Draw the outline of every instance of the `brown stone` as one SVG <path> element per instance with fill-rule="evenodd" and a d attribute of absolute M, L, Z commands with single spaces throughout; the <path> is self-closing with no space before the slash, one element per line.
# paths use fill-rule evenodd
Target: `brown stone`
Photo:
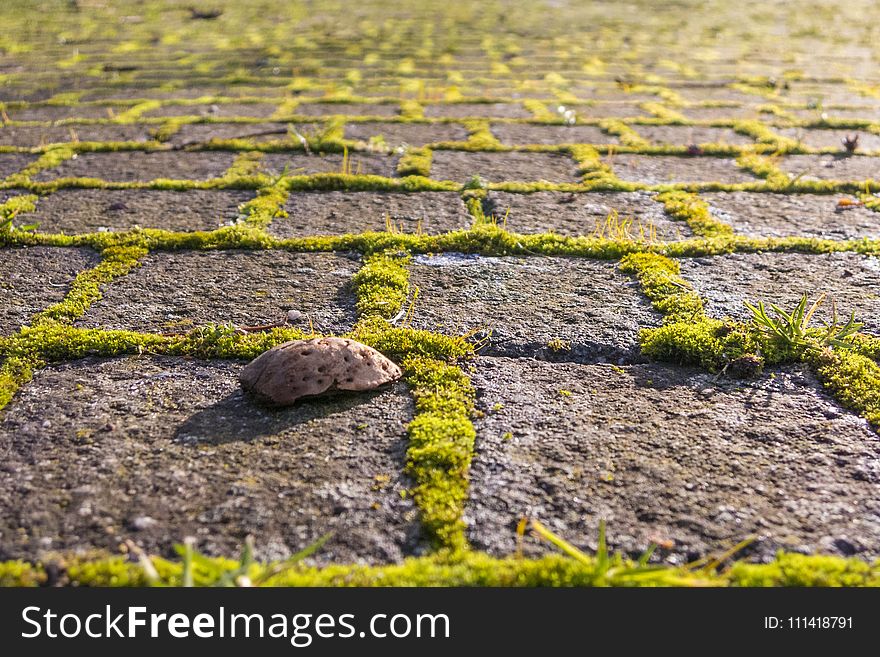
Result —
<path fill-rule="evenodd" d="M 240 376 L 241 385 L 248 392 L 263 400 L 279 405 L 289 405 L 302 397 L 319 395 L 331 391 L 362 391 L 374 389 L 401 378 L 402 373 L 398 366 L 373 348 L 349 339 L 329 337 L 306 340 L 291 341 L 277 346 L 262 354 L 243 369 Z"/>

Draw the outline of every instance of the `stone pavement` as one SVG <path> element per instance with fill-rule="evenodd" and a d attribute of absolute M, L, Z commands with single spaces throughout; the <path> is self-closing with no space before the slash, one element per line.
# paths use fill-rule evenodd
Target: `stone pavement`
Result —
<path fill-rule="evenodd" d="M 749 323 L 745 301 L 793 307 L 801 296 L 828 295 L 815 321 L 856 313 L 867 341 L 880 332 L 880 88 L 875 76 L 877 48 L 853 34 L 841 45 L 815 15 L 816 37 L 780 2 L 716 3 L 715 37 L 704 14 L 682 15 L 683 26 L 645 2 L 628 14 L 606 3 L 554 3 L 537 18 L 531 2 L 503 8 L 466 2 L 444 14 L 418 4 L 365 3 L 363 21 L 341 3 L 291 3 L 290 13 L 270 18 L 247 3 L 224 3 L 220 18 L 200 21 L 172 3 L 152 0 L 59 10 L 38 32 L 24 31 L 36 10 L 0 8 L 0 17 L 23 41 L 0 35 L 0 384 L 0 560 L 117 549 L 127 539 L 166 557 L 186 535 L 207 555 L 232 555 L 250 533 L 261 559 L 283 559 L 332 531 L 315 564 L 395 563 L 438 546 L 421 524 L 430 511 L 414 489 L 420 482 L 411 443 L 416 376 L 371 394 L 304 400 L 286 411 L 263 408 L 242 394 L 236 380 L 247 350 L 294 333 L 347 334 L 370 321 L 361 277 L 377 254 L 405 263 L 401 295 L 388 295 L 383 317 L 414 336 L 465 336 L 477 353 L 457 360 L 427 352 L 471 378 L 475 439 L 463 468 L 435 462 L 436 477 L 457 477 L 469 489 L 460 517 L 469 546 L 501 557 L 515 552 L 519 519 L 533 516 L 579 548 L 594 549 L 600 519 L 607 522 L 610 548 L 635 556 L 656 543 L 655 560 L 678 565 L 756 538 L 741 556 L 765 562 L 778 550 L 874 558 L 880 556 L 880 453 L 874 413 L 806 359 L 773 364 L 748 381 L 700 369 L 676 356 L 654 363 L 642 349 L 645 332 L 671 322 L 646 281 L 619 266 L 628 253 L 660 254 L 682 274 L 677 286 L 699 295 L 709 319 Z M 836 2 L 837 21 L 861 35 L 857 4 Z M 851 382 L 862 391 L 880 396 L 880 376 Z M 758 10 L 772 13 L 782 34 L 767 32 Z M 525 537 L 528 556 L 548 551 L 547 544 Z M 879 349 L 860 356 L 871 369 Z M 852 153 L 842 140 L 859 135 Z"/>

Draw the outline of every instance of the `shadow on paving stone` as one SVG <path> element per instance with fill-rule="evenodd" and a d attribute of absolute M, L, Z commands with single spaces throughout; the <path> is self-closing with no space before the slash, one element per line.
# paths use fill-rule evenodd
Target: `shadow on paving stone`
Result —
<path fill-rule="evenodd" d="M 320 173 L 350 173 L 356 175 L 375 175 L 387 177 L 395 177 L 397 164 L 400 157 L 374 153 L 356 152 L 349 152 L 348 171 L 344 171 L 344 158 L 343 154 L 270 153 L 265 155 L 260 162 L 262 169 L 269 175 L 278 176 L 285 173 L 290 176 L 303 175 L 310 175 Z"/>
<path fill-rule="evenodd" d="M 240 215 L 239 206 L 253 198 L 255 194 L 249 191 L 201 190 L 179 191 L 139 190 L 61 189 L 39 200 L 35 212 L 21 215 L 23 222 L 38 223 L 38 232 L 76 234 L 109 231 L 127 231 L 136 227 L 161 229 L 173 231 L 210 231 L 236 222 Z"/>
<path fill-rule="evenodd" d="M 880 157 L 835 155 L 788 155 L 775 160 L 776 165 L 791 177 L 807 180 L 827 180 L 860 181 L 880 178 Z"/>
<path fill-rule="evenodd" d="M 473 340 L 487 340 L 480 353 L 491 355 L 531 356 L 554 360 L 590 361 L 609 358 L 625 362 L 639 359 L 637 337 L 638 329 L 658 325 L 660 319 L 629 277 L 619 271 L 615 262 L 555 257 L 527 258 L 447 254 L 432 256 L 416 256 L 411 269 L 410 285 L 420 288 L 412 323 L 414 328 L 457 334 L 475 333 Z"/>
<path fill-rule="evenodd" d="M 0 145 L 11 145 L 27 147 L 36 147 L 54 143 L 89 142 L 143 142 L 152 139 L 152 133 L 157 126 L 140 125 L 136 124 L 126 125 L 102 125 L 21 126 L 8 126 L 0 128 Z"/>
<path fill-rule="evenodd" d="M 734 158 L 708 157 L 652 156 L 629 154 L 616 154 L 605 158 L 607 164 L 611 165 L 614 175 L 623 181 L 653 184 L 710 182 L 733 183 L 758 182 L 758 178 L 738 167 Z"/>
<path fill-rule="evenodd" d="M 780 253 L 730 254 L 714 257 L 680 259 L 682 277 L 689 282 L 704 301 L 708 315 L 720 318 L 727 316 L 742 320 L 751 319 L 752 315 L 744 305 L 744 301 L 753 304 L 763 300 L 766 306 L 773 302 L 790 313 L 804 292 L 814 302 L 822 293 L 827 293 L 826 301 L 814 315 L 813 324 L 821 327 L 820 321 L 831 321 L 832 301 L 836 304 L 839 318 L 845 322 L 851 312 L 855 312 L 856 320 L 865 323 L 864 332 L 880 333 L 880 261 L 875 257 L 854 253 L 840 253 L 820 254 Z"/>
<path fill-rule="evenodd" d="M 32 177 L 36 181 L 47 181 L 70 177 L 81 177 L 96 178 L 110 182 L 147 182 L 157 179 L 204 180 L 221 177 L 233 163 L 235 157 L 234 153 L 208 151 L 202 152 L 156 152 L 119 151 L 115 152 L 84 153 L 65 161 L 53 168 L 40 172 Z"/>
<path fill-rule="evenodd" d="M 482 118 L 530 118 L 532 114 L 521 105 L 510 103 L 454 103 L 450 104 L 429 104 L 424 106 L 424 117 L 429 118 L 465 118 L 469 117 Z"/>
<path fill-rule="evenodd" d="M 700 195 L 709 203 L 712 214 L 722 221 L 731 225 L 737 233 L 762 237 L 810 237 L 841 240 L 865 238 L 880 239 L 880 214 L 864 207 L 854 206 L 842 209 L 837 205 L 840 199 L 857 200 L 850 196 L 822 194 L 785 194 L 738 192 L 707 192 Z"/>
<path fill-rule="evenodd" d="M 702 144 L 753 145 L 756 140 L 740 134 L 729 128 L 722 128 L 701 126 L 653 125 L 633 125 L 632 128 L 643 138 L 655 145 L 665 145 L 684 146 Z"/>
<path fill-rule="evenodd" d="M 347 124 L 345 128 L 345 138 L 367 142 L 381 138 L 385 145 L 391 148 L 398 148 L 404 145 L 419 147 L 429 143 L 448 141 L 464 141 L 468 140 L 468 134 L 463 126 L 453 123 L 394 123 L 361 122 Z"/>
<path fill-rule="evenodd" d="M 694 236 L 685 222 L 672 220 L 665 213 L 661 204 L 653 200 L 654 194 L 647 192 L 599 192 L 581 193 L 539 192 L 523 194 L 489 191 L 483 205 L 485 215 L 495 217 L 499 224 L 505 223 L 508 230 L 521 233 L 535 233 L 552 232 L 566 236 L 579 236 L 599 234 L 609 216 L 616 212 L 620 221 L 632 221 L 628 231 L 633 239 L 648 238 L 653 235 L 657 240 L 668 241 L 684 239 Z M 604 236 L 615 236 L 605 231 Z"/>
<path fill-rule="evenodd" d="M 480 358 L 473 376 L 483 417 L 476 422 L 477 438 L 466 518 L 473 547 L 499 556 L 514 553 L 519 518 L 534 516 L 565 539 L 589 551 L 596 549 L 599 520 L 606 520 L 609 547 L 637 557 L 652 544 L 664 545 L 654 558 L 679 565 L 728 548 L 753 535 L 758 539 L 738 556 L 767 561 L 780 549 L 873 557 L 880 555 L 880 505 L 876 493 L 880 475 L 880 443 L 867 423 L 830 400 L 805 368 L 792 367 L 754 381 L 728 380 L 687 368 L 653 365 L 626 366 L 554 364 L 527 359 Z M 528 538 L 524 549 L 531 555 L 554 550 L 551 546 Z"/>
<path fill-rule="evenodd" d="M 350 329 L 355 320 L 354 299 L 350 280 L 359 267 L 359 262 L 354 256 L 320 253 L 295 253 L 279 250 L 258 251 L 156 252 L 148 255 L 139 268 L 103 288 L 103 298 L 91 306 L 77 325 L 89 328 L 125 329 L 138 331 L 181 332 L 206 324 L 234 324 L 238 326 L 255 326 L 285 322 L 291 310 L 299 311 L 301 316 L 292 326 L 308 332 L 342 333 Z"/>
<path fill-rule="evenodd" d="M 395 230 L 410 234 L 418 233 L 435 234 L 468 228 L 473 222 L 457 192 L 390 193 L 384 192 L 294 192 L 290 194 L 285 206 L 288 216 L 275 218 L 267 231 L 272 235 L 280 238 L 301 237 L 315 235 L 338 235 L 371 231 L 386 231 L 388 220 Z"/>
<path fill-rule="evenodd" d="M 0 249 L 0 309 L 0 334 L 7 335 L 18 331 L 21 326 L 29 324 L 33 315 L 63 300 L 77 274 L 98 264 L 100 259 L 97 253 L 85 248 L 69 248 L 34 246 L 33 247 Z"/>
<path fill-rule="evenodd" d="M 35 161 L 38 156 L 36 155 L 17 153 L 0 153 L 0 181 L 9 176 L 20 171 Z"/>
<path fill-rule="evenodd" d="M 153 554 L 172 555 L 172 545 L 194 535 L 198 549 L 212 555 L 234 557 L 248 534 L 254 535 L 258 559 L 284 559 L 329 531 L 334 536 L 310 561 L 318 563 L 389 563 L 417 551 L 419 530 L 412 502 L 400 494 L 411 484 L 403 475 L 407 426 L 414 409 L 404 383 L 366 394 L 303 400 L 291 408 L 272 410 L 254 404 L 239 391 L 240 362 L 134 357 L 117 359 L 90 358 L 51 366 L 37 373 L 8 406 L 0 423 L 0 449 L 5 455 L 0 468 L 0 559 L 37 558 L 47 551 L 80 551 L 98 548 L 113 551 L 128 537 Z M 45 404 L 47 398 L 65 399 L 65 404 Z"/>
<path fill-rule="evenodd" d="M 475 152 L 438 150 L 433 152 L 430 177 L 436 180 L 447 180 L 464 183 L 476 175 L 489 182 L 508 182 L 545 181 L 553 183 L 578 182 L 579 177 L 575 163 L 571 158 L 565 155 L 554 153 L 512 152 Z"/>
<path fill-rule="evenodd" d="M 618 137 L 604 133 L 599 127 L 587 125 L 577 125 L 571 126 L 561 125 L 516 124 L 507 123 L 492 125 L 491 130 L 501 143 L 507 145 L 558 144 L 619 144 Z"/>

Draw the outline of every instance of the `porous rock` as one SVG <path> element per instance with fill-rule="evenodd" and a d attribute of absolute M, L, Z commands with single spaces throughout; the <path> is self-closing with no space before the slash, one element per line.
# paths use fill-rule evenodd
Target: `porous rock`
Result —
<path fill-rule="evenodd" d="M 373 348 L 350 339 L 328 337 L 306 340 L 295 340 L 277 346 L 263 353 L 244 368 L 240 375 L 241 386 L 249 393 L 264 401 L 277 405 L 290 405 L 300 398 L 338 390 L 345 391 L 363 391 L 377 388 L 400 378 L 402 374 L 398 366 Z"/>

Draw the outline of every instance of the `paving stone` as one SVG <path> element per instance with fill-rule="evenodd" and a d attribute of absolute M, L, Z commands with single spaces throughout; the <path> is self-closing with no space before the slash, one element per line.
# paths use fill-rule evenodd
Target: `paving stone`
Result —
<path fill-rule="evenodd" d="M 856 239 L 861 238 L 880 239 L 880 213 L 862 207 L 852 206 L 847 209 L 840 209 L 838 201 L 844 199 L 855 201 L 853 197 L 842 195 L 800 194 L 773 194 L 742 192 L 719 192 L 700 194 L 709 203 L 713 215 L 732 226 L 737 233 L 765 237 L 788 237 L 795 236 L 831 239 Z"/>
<path fill-rule="evenodd" d="M 578 143 L 597 144 L 619 144 L 619 139 L 615 136 L 606 134 L 597 126 L 581 125 L 567 126 L 561 125 L 521 124 L 494 124 L 491 129 L 494 135 L 505 145 L 556 144 Z"/>
<path fill-rule="evenodd" d="M 576 117 L 581 120 L 586 119 L 625 118 L 633 118 L 641 116 L 651 116 L 636 103 L 606 102 L 597 102 L 589 105 L 563 105 L 567 109 L 574 110 Z"/>
<path fill-rule="evenodd" d="M 185 124 L 176 132 L 172 135 L 168 142 L 176 146 L 200 144 L 216 140 L 247 139 L 258 143 L 272 141 L 288 141 L 293 142 L 288 124 L 275 122 L 268 122 L 264 123 L 203 123 Z"/>
<path fill-rule="evenodd" d="M 712 182 L 728 183 L 757 182 L 756 178 L 746 171 L 738 167 L 734 158 L 705 157 L 650 156 L 630 154 L 615 154 L 605 159 L 606 163 L 610 164 L 615 175 L 623 181 L 651 184 Z"/>
<path fill-rule="evenodd" d="M 11 121 L 55 121 L 74 118 L 89 119 L 106 119 L 126 110 L 127 106 L 89 105 L 47 105 L 18 108 L 7 108 L 6 112 Z"/>
<path fill-rule="evenodd" d="M 64 248 L 35 246 L 23 248 L 0 248 L 0 307 L 4 308 L 0 316 L 0 335 L 14 334 L 22 325 L 28 324 L 33 315 L 55 303 L 62 301 L 69 289 L 71 283 L 78 273 L 94 266 L 100 261 L 98 255 L 89 249 L 77 248 Z"/>
<path fill-rule="evenodd" d="M 794 139 L 809 148 L 822 149 L 834 149 L 844 152 L 843 139 L 858 134 L 858 151 L 863 152 L 880 150 L 880 135 L 875 135 L 864 131 L 837 129 L 776 128 L 775 132 L 785 137 Z"/>
<path fill-rule="evenodd" d="M 188 116 L 266 118 L 270 117 L 277 109 L 277 105 L 264 103 L 218 103 L 214 104 L 187 105 L 183 104 L 170 104 L 144 112 L 141 116 L 146 117 L 169 117 Z"/>
<path fill-rule="evenodd" d="M 233 163 L 235 157 L 234 153 L 214 151 L 198 152 L 158 152 L 118 151 L 109 152 L 84 153 L 63 162 L 57 166 L 40 172 L 32 178 L 37 181 L 46 181 L 69 177 L 85 177 L 96 178 L 111 182 L 129 182 L 136 181 L 147 182 L 158 178 L 192 180 L 205 180 L 222 176 Z"/>
<path fill-rule="evenodd" d="M 308 331 L 311 322 L 315 331 L 341 333 L 351 329 L 354 319 L 354 303 L 350 280 L 359 267 L 358 260 L 343 255 L 292 253 L 280 250 L 265 251 L 155 252 L 144 258 L 142 267 L 104 287 L 102 300 L 93 305 L 79 322 L 79 326 L 146 331 L 179 331 L 206 324 L 230 324 L 252 326 L 286 321 L 288 310 L 299 310 L 304 316 L 295 326 Z"/>
<path fill-rule="evenodd" d="M 846 108 L 827 107 L 813 109 L 794 109 L 786 108 L 786 112 L 796 118 L 811 121 L 821 121 L 823 117 L 833 119 L 851 119 L 875 121 L 880 120 L 880 108 L 874 107 Z"/>
<path fill-rule="evenodd" d="M 433 152 L 431 171 L 431 178 L 438 180 L 449 180 L 464 183 L 476 175 L 489 182 L 522 181 L 545 181 L 555 183 L 579 181 L 576 164 L 569 156 L 555 153 L 513 152 L 477 152 L 437 150 Z"/>
<path fill-rule="evenodd" d="M 121 540 L 129 537 L 150 553 L 173 557 L 173 545 L 192 535 L 200 552 L 222 557 L 237 553 L 249 533 L 256 537 L 256 555 L 263 560 L 282 560 L 332 531 L 333 537 L 310 561 L 317 563 L 385 563 L 399 561 L 418 547 L 418 528 L 412 502 L 401 494 L 411 484 L 401 475 L 406 449 L 406 427 L 414 411 L 404 384 L 378 391 L 304 400 L 291 408 L 274 410 L 259 406 L 242 394 L 237 379 L 241 362 L 132 357 L 117 359 L 92 358 L 55 365 L 37 373 L 5 411 L 0 426 L 0 447 L 4 454 L 0 479 L 0 559 L 33 558 L 48 550 L 75 551 L 105 549 L 115 553 Z M 64 399 L 64 404 L 47 404 L 46 399 Z"/>
<path fill-rule="evenodd" d="M 755 304 L 759 301 L 776 304 L 789 312 L 805 292 L 813 302 L 821 293 L 827 293 L 826 303 L 816 313 L 814 323 L 831 320 L 831 301 L 836 303 L 839 316 L 845 319 L 853 311 L 858 321 L 865 322 L 864 332 L 876 333 L 880 330 L 880 260 L 874 257 L 853 253 L 806 254 L 798 253 L 750 253 L 681 260 L 681 275 L 692 284 L 705 302 L 707 313 L 718 318 L 728 316 L 739 319 L 751 319 L 751 313 L 744 307 L 744 302 Z"/>
<path fill-rule="evenodd" d="M 413 319 L 413 327 L 455 334 L 475 333 L 475 339 L 489 339 L 481 353 L 581 360 L 611 359 L 628 360 L 638 358 L 637 333 L 639 328 L 656 325 L 659 319 L 632 281 L 611 262 L 551 257 L 541 258 L 485 257 L 455 254 L 416 257 L 412 266 L 410 284 L 420 289 Z M 547 345 L 557 339 L 570 344 L 556 351 Z"/>
<path fill-rule="evenodd" d="M 613 368 L 607 365 L 555 364 L 526 359 L 480 358 L 473 377 L 482 418 L 477 421 L 477 455 L 471 467 L 469 505 L 466 516 L 473 547 L 500 556 L 515 552 L 517 524 L 521 517 L 535 517 L 579 547 L 594 551 L 599 521 L 606 520 L 609 548 L 637 556 L 653 544 L 667 544 L 654 557 L 679 565 L 733 546 L 753 534 L 759 538 L 740 557 L 767 561 L 779 550 L 841 554 L 841 539 L 866 559 L 880 555 L 880 507 L 875 490 L 880 477 L 880 445 L 867 423 L 837 406 L 804 367 L 782 370 L 754 381 L 729 380 L 687 368 L 655 364 Z M 554 550 L 546 544 L 527 538 L 525 548 L 531 554 Z"/>
<path fill-rule="evenodd" d="M 751 105 L 742 105 L 738 106 L 716 107 L 705 107 L 699 106 L 679 108 L 673 108 L 687 118 L 692 120 L 707 121 L 753 119 L 770 119 L 771 115 L 762 113 L 758 111 L 757 106 Z"/>
<path fill-rule="evenodd" d="M 388 147 L 397 148 L 406 144 L 418 147 L 431 143 L 449 141 L 466 141 L 468 137 L 467 130 L 459 124 L 451 123 L 399 123 L 363 122 L 347 124 L 345 128 L 345 138 L 367 142 L 381 136 Z"/>
<path fill-rule="evenodd" d="M 336 235 L 387 230 L 386 219 L 390 219 L 395 229 L 410 234 L 421 232 L 434 234 L 469 228 L 473 222 L 458 193 L 450 192 L 388 193 L 384 192 L 333 192 L 292 192 L 285 206 L 288 217 L 276 218 L 269 227 L 269 233 L 279 238 L 301 237 L 311 235 Z"/>
<path fill-rule="evenodd" d="M 36 155 L 17 153 L 0 153 L 0 180 L 20 171 L 37 159 Z"/>
<path fill-rule="evenodd" d="M 132 124 L 121 125 L 109 124 L 84 125 L 8 126 L 0 128 L 0 145 L 11 145 L 27 147 L 36 147 L 54 143 L 85 142 L 143 142 L 151 139 L 156 126 Z"/>
<path fill-rule="evenodd" d="M 233 223 L 240 217 L 239 206 L 253 198 L 256 193 L 249 191 L 206 190 L 173 191 L 143 190 L 61 189 L 39 200 L 36 211 L 22 216 L 22 221 L 39 224 L 38 231 L 46 233 L 63 233 L 72 234 L 111 231 L 126 231 L 138 226 L 142 228 L 156 228 L 175 231 L 208 231 Z"/>
<path fill-rule="evenodd" d="M 706 101 L 725 102 L 734 102 L 746 104 L 759 104 L 766 102 L 761 96 L 740 91 L 725 87 L 697 86 L 699 87 L 686 87 L 673 90 L 687 102 L 702 102 Z"/>
<path fill-rule="evenodd" d="M 790 155 L 774 160 L 777 166 L 793 178 L 798 177 L 805 180 L 817 179 L 828 180 L 860 181 L 880 178 L 880 157 L 861 156 L 813 155 Z"/>
<path fill-rule="evenodd" d="M 296 107 L 293 114 L 308 116 L 326 116 L 339 115 L 362 116 L 399 116 L 399 106 L 395 104 L 363 103 L 302 103 Z"/>
<path fill-rule="evenodd" d="M 428 118 L 464 118 L 468 117 L 483 118 L 531 118 L 531 113 L 525 109 L 522 105 L 513 103 L 451 103 L 449 104 L 429 104 L 424 106 L 424 116 Z"/>
<path fill-rule="evenodd" d="M 659 145 L 687 146 L 698 144 L 722 144 L 743 146 L 755 144 L 754 140 L 731 129 L 699 126 L 663 125 L 633 125 L 632 127 L 641 137 L 654 144 Z"/>
<path fill-rule="evenodd" d="M 286 169 L 289 176 L 310 175 L 320 173 L 343 173 L 343 155 L 335 153 L 327 154 L 296 152 L 292 153 L 267 153 L 260 162 L 264 171 L 270 175 L 281 175 Z M 376 153 L 349 151 L 349 168 L 351 174 L 375 175 L 387 177 L 396 177 L 396 168 L 399 157 Z"/>
<path fill-rule="evenodd" d="M 666 241 L 690 238 L 694 235 L 685 222 L 671 220 L 663 211 L 663 206 L 652 199 L 653 194 L 647 192 L 617 193 L 612 192 L 582 193 L 539 192 L 524 194 L 490 191 L 483 205 L 486 216 L 494 216 L 499 223 L 504 222 L 510 231 L 521 233 L 534 233 L 553 232 L 561 235 L 574 236 L 600 234 L 607 218 L 616 211 L 620 220 L 631 220 L 629 234 L 635 239 L 657 239 Z"/>

